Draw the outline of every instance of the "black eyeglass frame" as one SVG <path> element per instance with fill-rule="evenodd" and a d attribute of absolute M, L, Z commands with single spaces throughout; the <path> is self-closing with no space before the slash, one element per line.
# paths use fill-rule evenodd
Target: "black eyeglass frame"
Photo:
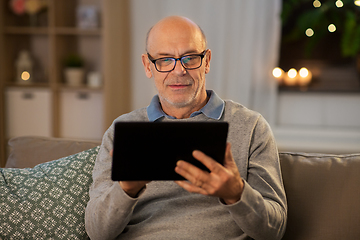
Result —
<path fill-rule="evenodd" d="M 200 68 L 202 65 L 202 61 L 206 54 L 208 50 L 209 49 L 205 49 L 202 53 L 198 54 L 191 54 L 185 55 L 179 58 L 170 57 L 166 57 L 155 59 L 148 53 L 147 52 L 148 58 L 153 64 L 154 64 L 155 68 L 158 72 L 162 72 L 162 73 L 166 72 L 170 72 L 174 70 L 176 66 L 178 60 L 181 64 L 186 70 L 192 70 Z M 157 60 L 161 60 L 162 59 L 171 59 L 175 60 L 175 63 L 172 69 L 170 70 L 165 71 L 161 71 L 157 68 L 156 63 Z M 190 56 L 199 56 L 201 57 L 201 61 L 199 66 L 194 68 L 189 68 L 183 65 L 182 59 Z"/>

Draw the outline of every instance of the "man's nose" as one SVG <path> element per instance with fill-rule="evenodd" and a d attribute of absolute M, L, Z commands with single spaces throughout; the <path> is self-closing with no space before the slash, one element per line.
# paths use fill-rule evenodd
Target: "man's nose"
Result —
<path fill-rule="evenodd" d="M 186 72 L 186 70 L 183 66 L 180 59 L 176 59 L 175 66 L 174 70 L 172 71 L 178 74 L 185 74 Z"/>

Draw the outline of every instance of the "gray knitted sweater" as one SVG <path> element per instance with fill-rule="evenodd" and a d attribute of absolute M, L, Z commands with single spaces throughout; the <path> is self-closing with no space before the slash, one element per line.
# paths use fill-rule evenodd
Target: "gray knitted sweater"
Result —
<path fill-rule="evenodd" d="M 90 189 L 90 200 L 86 209 L 85 219 L 87 232 L 92 240 L 101 239 L 144 239 L 148 240 L 175 239 L 267 239 L 281 239 L 285 230 L 287 211 L 286 199 L 281 175 L 277 149 L 270 127 L 261 115 L 231 101 L 225 101 L 225 109 L 220 121 L 227 121 L 229 125 L 228 141 L 232 146 L 232 153 L 245 184 L 244 190 L 240 201 L 232 205 L 225 205 L 217 198 L 187 192 L 172 181 L 154 181 L 148 184 L 144 192 L 137 198 L 131 198 L 123 191 L 118 183 L 111 180 L 111 158 L 108 153 L 112 149 L 114 125 L 109 128 L 104 135 L 102 145 L 94 167 L 93 177 L 94 181 Z M 118 117 L 115 121 L 149 121 L 147 116 L 146 107 Z M 159 119 L 163 121 L 218 121 L 207 117 L 203 113 L 191 118 L 174 120 L 166 118 Z"/>

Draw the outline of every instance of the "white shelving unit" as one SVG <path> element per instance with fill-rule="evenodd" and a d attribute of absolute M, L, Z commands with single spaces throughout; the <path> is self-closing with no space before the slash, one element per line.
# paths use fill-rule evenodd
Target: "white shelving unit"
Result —
<path fill-rule="evenodd" d="M 29 135 L 45 136 L 49 137 L 52 136 L 52 118 L 51 114 L 52 102 L 52 94 L 49 88 L 32 88 L 10 87 L 6 89 L 5 97 L 6 107 L 6 136 L 9 138 L 20 136 Z"/>
<path fill-rule="evenodd" d="M 116 117 L 131 110 L 131 64 L 129 60 L 131 55 L 130 0 L 115 1 L 111 0 L 47 0 L 48 4 L 47 10 L 39 14 L 37 26 L 30 26 L 30 20 L 28 15 L 18 16 L 12 13 L 9 8 L 9 0 L 0 0 L 0 167 L 5 166 L 7 156 L 8 124 L 15 120 L 7 115 L 8 102 L 6 98 L 6 92 L 11 88 L 16 88 L 29 90 L 34 89 L 45 89 L 49 92 L 50 118 L 50 135 L 54 137 L 74 136 L 69 133 L 79 126 L 83 129 L 75 134 L 76 137 L 89 138 L 96 138 L 107 129 Z M 92 71 L 102 72 L 103 86 L 95 90 L 84 85 L 76 88 L 69 87 L 64 84 L 62 59 L 68 54 L 74 52 L 81 54 L 85 59 L 87 72 Z M 34 82 L 28 86 L 16 85 L 14 63 L 20 50 L 28 48 L 35 60 L 36 66 L 34 70 Z M 77 27 L 76 18 L 77 9 L 78 5 L 93 5 L 98 6 L 100 13 L 100 27 L 93 29 L 81 29 Z M 95 127 L 91 127 L 91 134 L 87 124 L 78 124 L 86 118 L 81 115 L 81 121 L 70 116 L 67 111 L 81 112 L 88 115 L 85 122 L 94 122 Z M 75 98 L 80 92 L 87 92 L 90 97 L 84 102 L 76 98 L 74 103 L 63 98 L 74 94 Z M 27 132 L 16 130 L 16 135 L 23 135 Z M 44 134 L 38 131 L 37 135 Z M 35 116 L 36 112 L 30 113 Z M 61 115 L 66 112 L 65 116 Z"/>

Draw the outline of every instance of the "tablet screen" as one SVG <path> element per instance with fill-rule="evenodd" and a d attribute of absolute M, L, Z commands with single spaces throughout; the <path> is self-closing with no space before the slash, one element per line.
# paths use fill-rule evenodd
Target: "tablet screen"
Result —
<path fill-rule="evenodd" d="M 219 121 L 197 122 L 183 122 L 176 121 L 172 122 L 119 122 L 115 123 L 113 160 L 112 167 L 112 180 L 117 181 L 160 180 L 181 180 L 185 179 L 174 171 L 178 160 L 184 160 L 204 170 L 208 169 L 191 155 L 194 150 L 200 150 L 217 161 L 222 164 L 224 159 L 228 127 L 228 123 Z"/>

